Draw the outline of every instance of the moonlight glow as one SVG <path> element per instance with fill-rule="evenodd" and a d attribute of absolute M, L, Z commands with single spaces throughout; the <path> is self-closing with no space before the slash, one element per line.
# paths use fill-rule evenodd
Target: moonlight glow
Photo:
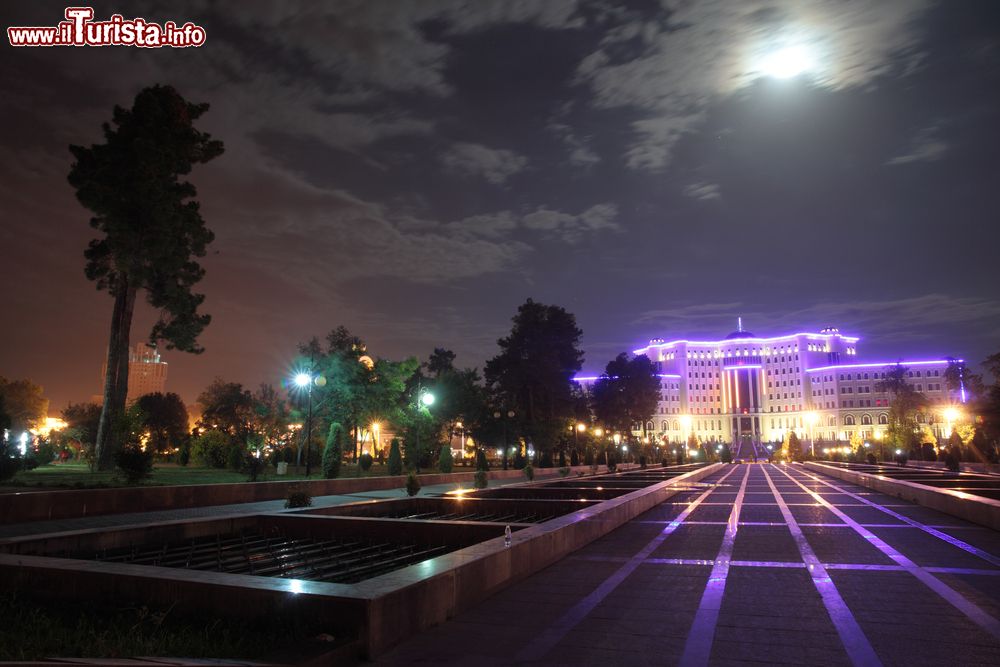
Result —
<path fill-rule="evenodd" d="M 815 65 L 811 53 L 804 46 L 790 46 L 773 51 L 765 55 L 761 61 L 760 70 L 766 75 L 781 79 L 791 78 L 811 70 Z"/>

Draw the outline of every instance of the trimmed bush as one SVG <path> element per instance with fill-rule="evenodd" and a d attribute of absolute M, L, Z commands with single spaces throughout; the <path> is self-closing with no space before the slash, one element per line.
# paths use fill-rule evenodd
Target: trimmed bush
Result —
<path fill-rule="evenodd" d="M 446 445 L 441 448 L 438 467 L 441 473 L 451 473 L 453 469 L 453 458 L 450 446 Z"/>
<path fill-rule="evenodd" d="M 487 471 L 489 468 L 489 464 L 485 454 L 485 450 L 481 449 L 477 449 L 476 458 L 476 469 L 479 471 Z"/>
<path fill-rule="evenodd" d="M 405 488 L 408 495 L 412 497 L 415 496 L 419 493 L 421 486 L 416 473 L 412 471 L 407 476 Z"/>
<path fill-rule="evenodd" d="M 647 467 L 647 460 L 645 455 L 640 455 L 639 460 L 640 468 L 642 469 L 646 469 Z"/>
<path fill-rule="evenodd" d="M 191 456 L 198 465 L 215 468 L 226 468 L 230 446 L 229 436 L 219 430 L 209 430 L 191 442 Z"/>
<path fill-rule="evenodd" d="M 956 473 L 960 472 L 960 462 L 958 457 L 953 449 L 949 448 L 949 449 L 944 458 L 945 467 L 951 472 Z"/>
<path fill-rule="evenodd" d="M 362 472 L 367 473 L 372 468 L 374 461 L 373 457 L 370 454 L 366 453 L 359 458 L 359 466 Z"/>
<path fill-rule="evenodd" d="M 574 467 L 580 465 L 579 455 L 576 449 L 574 449 L 571 454 L 570 461 L 570 465 Z"/>
<path fill-rule="evenodd" d="M 191 455 L 191 449 L 190 442 L 186 440 L 180 446 L 177 459 L 180 466 L 185 467 L 189 464 Z"/>
<path fill-rule="evenodd" d="M 131 484 L 139 483 L 151 476 L 153 468 L 153 451 L 143 451 L 138 444 L 127 444 L 118 452 L 114 456 L 116 470 Z"/>
<path fill-rule="evenodd" d="M 246 455 L 246 459 L 244 465 L 249 477 L 249 482 L 256 482 L 259 475 L 265 464 L 264 460 L 249 452 Z"/>
<path fill-rule="evenodd" d="M 523 470 L 526 477 L 529 481 L 533 481 L 534 477 L 534 469 L 530 462 L 525 465 Z"/>
<path fill-rule="evenodd" d="M 285 508 L 295 508 L 308 507 L 312 506 L 312 497 L 306 486 L 294 485 L 289 488 L 288 493 L 286 497 Z"/>
<path fill-rule="evenodd" d="M 474 480 L 474 487 L 477 489 L 482 489 L 487 488 L 488 484 L 488 476 L 486 471 L 480 470 L 475 473 Z"/>
<path fill-rule="evenodd" d="M 400 443 L 398 438 L 393 438 L 391 442 L 387 468 L 388 468 L 388 474 L 394 476 L 401 475 L 403 470 L 402 461 L 402 456 L 400 448 Z"/>
<path fill-rule="evenodd" d="M 723 463 L 732 463 L 733 458 L 731 449 L 728 444 L 723 444 L 720 454 L 720 458 Z"/>
<path fill-rule="evenodd" d="M 570 468 L 568 467 L 562 467 L 559 470 L 559 474 L 563 477 L 567 477 L 570 472 Z"/>
<path fill-rule="evenodd" d="M 339 476 L 341 465 L 343 449 L 343 429 L 339 423 L 333 422 L 330 426 L 323 453 L 321 462 L 323 475 L 327 479 L 333 479 Z"/>
<path fill-rule="evenodd" d="M 866 462 L 871 465 L 876 465 L 877 463 L 877 459 L 874 453 L 868 453 L 865 458 L 866 458 Z"/>

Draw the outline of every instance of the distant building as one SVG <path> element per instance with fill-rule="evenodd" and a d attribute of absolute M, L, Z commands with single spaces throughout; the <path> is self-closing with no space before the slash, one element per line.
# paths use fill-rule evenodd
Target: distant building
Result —
<path fill-rule="evenodd" d="M 684 443 L 692 433 L 703 442 L 775 442 L 783 440 L 788 431 L 794 431 L 802 440 L 848 441 L 853 434 L 866 441 L 875 441 L 886 434 L 890 396 L 878 390 L 878 381 L 884 379 L 886 371 L 898 363 L 907 368 L 908 382 L 928 399 L 929 409 L 917 418 L 939 436 L 947 436 L 946 408 L 964 400 L 963 391 L 949 392 L 943 377 L 949 364 L 959 359 L 858 362 L 858 337 L 843 335 L 833 328 L 761 338 L 741 328 L 721 340 L 708 341 L 655 339 L 633 353 L 646 355 L 656 364 L 661 382 L 661 397 L 655 417 L 645 425 L 645 433 L 660 443 Z M 576 378 L 579 383 L 590 386 L 598 376 Z"/>
<path fill-rule="evenodd" d="M 166 384 L 168 369 L 168 363 L 162 360 L 160 355 L 156 348 L 152 348 L 143 343 L 138 343 L 129 348 L 129 360 L 128 389 L 126 402 L 129 403 L 146 394 L 166 391 Z M 106 361 L 102 366 L 101 379 L 102 387 L 106 377 L 107 365 Z M 99 403 L 103 400 L 103 395 L 95 397 Z"/>

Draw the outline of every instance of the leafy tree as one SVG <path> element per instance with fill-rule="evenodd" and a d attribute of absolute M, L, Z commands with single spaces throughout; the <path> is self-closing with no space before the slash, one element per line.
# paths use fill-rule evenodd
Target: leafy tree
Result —
<path fill-rule="evenodd" d="M 388 470 L 388 474 L 394 476 L 402 474 L 403 469 L 400 445 L 398 438 L 392 438 L 390 445 L 390 449 L 387 466 Z"/>
<path fill-rule="evenodd" d="M 4 395 L 0 391 L 0 445 L 5 438 L 5 432 L 10 430 L 12 423 L 10 415 L 6 412 Z"/>
<path fill-rule="evenodd" d="M 289 421 L 289 411 L 286 403 L 271 384 L 261 384 L 256 392 L 252 395 L 249 430 L 255 435 L 258 445 L 276 447 L 281 443 L 288 431 Z"/>
<path fill-rule="evenodd" d="M 85 446 L 95 444 L 102 410 L 102 406 L 94 403 L 78 403 L 68 405 L 62 412 L 62 419 L 67 422 L 67 428 L 63 431 L 65 435 L 78 441 Z"/>
<path fill-rule="evenodd" d="M 451 473 L 453 469 L 453 458 L 450 446 L 443 446 L 440 451 L 439 460 L 439 464 L 438 466 L 441 473 Z"/>
<path fill-rule="evenodd" d="M 230 458 L 229 454 L 233 446 L 231 439 L 227 434 L 215 429 L 210 429 L 191 441 L 191 454 L 197 465 L 216 468 L 225 468 Z"/>
<path fill-rule="evenodd" d="M 350 447 L 356 459 L 360 452 L 360 434 L 371 422 L 384 420 L 397 424 L 406 424 L 406 383 L 420 364 L 414 359 L 397 362 L 381 359 L 373 360 L 368 354 L 364 342 L 341 325 L 327 335 L 324 346 L 316 337 L 298 347 L 300 355 L 297 364 L 299 368 L 310 369 L 324 378 L 325 384 L 313 390 L 314 419 L 321 423 L 339 422 L 354 437 Z M 305 392 L 301 392 L 296 409 L 300 416 L 304 410 Z"/>
<path fill-rule="evenodd" d="M 149 441 L 148 446 L 155 451 L 160 452 L 166 451 L 175 446 L 179 447 L 183 441 L 187 439 L 189 426 L 187 410 L 179 395 L 175 393 L 160 393 L 156 392 L 139 397 L 136 402 L 144 417 L 143 425 L 149 433 Z"/>
<path fill-rule="evenodd" d="M 144 289 L 148 303 L 161 313 L 149 336 L 149 342 L 166 341 L 167 348 L 200 354 L 197 338 L 211 318 L 197 311 L 205 297 L 192 291 L 205 272 L 194 258 L 202 257 L 213 239 L 200 214 L 194 185 L 183 179 L 195 164 L 208 162 L 224 152 L 222 143 L 195 129 L 193 122 L 209 109 L 207 104 L 191 104 L 170 86 L 153 86 L 138 93 L 131 109 L 115 106 L 111 123 L 103 124 L 104 143 L 88 147 L 69 146 L 75 160 L 68 177 L 81 204 L 95 214 L 89 224 L 103 235 L 91 241 L 85 253 L 87 278 L 95 282 L 98 289 L 107 290 L 114 299 L 104 391 L 104 404 L 97 439 L 98 468 L 109 469 L 124 436 L 111 427 L 124 412 L 127 394 L 128 350 L 136 293 Z"/>
<path fill-rule="evenodd" d="M 639 424 L 645 432 L 645 424 L 655 412 L 660 398 L 660 385 L 654 364 L 643 354 L 630 359 L 627 353 L 622 353 L 607 364 L 604 374 L 594 384 L 592 395 L 594 412 L 597 419 L 612 429 L 632 434 L 633 425 Z"/>
<path fill-rule="evenodd" d="M 916 415 L 919 409 L 926 405 L 926 398 L 914 389 L 913 385 L 907 382 L 908 368 L 899 364 L 885 368 L 885 378 L 876 383 L 876 390 L 890 394 L 890 405 L 888 415 L 887 439 L 892 447 L 903 449 L 904 453 L 915 449 L 918 444 Z"/>
<path fill-rule="evenodd" d="M 787 439 L 787 444 L 788 454 L 790 455 L 790 459 L 799 461 L 802 460 L 803 455 L 802 446 L 800 439 L 795 431 L 789 429 Z"/>
<path fill-rule="evenodd" d="M 582 331 L 577 327 L 575 317 L 559 306 L 539 304 L 528 298 L 514 317 L 510 335 L 499 340 L 500 353 L 487 362 L 484 372 L 487 385 L 493 392 L 497 402 L 515 411 L 518 431 L 533 445 L 542 465 L 550 465 L 552 452 L 566 425 L 574 417 L 573 378 L 582 366 L 583 354 L 579 348 Z"/>
<path fill-rule="evenodd" d="M 339 476 L 343 451 L 343 427 L 338 423 L 334 422 L 330 426 L 322 458 L 322 468 L 325 479 L 333 479 Z"/>
<path fill-rule="evenodd" d="M 16 380 L 8 380 L 0 375 L 0 396 L 3 400 L 4 410 L 10 423 L 8 427 L 12 432 L 21 432 L 34 428 L 45 421 L 48 413 L 49 401 L 44 396 L 43 388 L 26 379 Z"/>
<path fill-rule="evenodd" d="M 232 439 L 245 445 L 252 430 L 254 418 L 254 399 L 250 391 L 244 389 L 240 383 L 226 382 L 220 378 L 215 378 L 211 384 L 198 396 L 197 401 L 202 413 L 198 423 L 201 428 L 218 430 L 227 434 Z"/>

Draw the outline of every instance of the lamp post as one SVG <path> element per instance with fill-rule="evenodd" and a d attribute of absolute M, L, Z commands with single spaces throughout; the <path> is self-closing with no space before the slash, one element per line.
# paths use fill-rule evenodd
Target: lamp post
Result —
<path fill-rule="evenodd" d="M 875 429 L 873 433 L 874 438 L 878 441 L 879 451 L 879 457 L 880 461 L 884 461 L 884 457 L 883 444 L 882 445 L 883 438 L 882 431 Z"/>
<path fill-rule="evenodd" d="M 574 449 L 577 453 L 577 457 L 579 457 L 579 444 L 578 439 L 579 433 L 585 432 L 587 427 L 584 423 L 580 422 L 575 425 L 574 434 Z"/>
<path fill-rule="evenodd" d="M 810 441 L 810 452 L 812 457 L 815 458 L 814 430 L 813 430 L 819 419 L 819 415 L 815 412 L 808 412 L 805 416 L 806 420 L 809 425 Z"/>
<path fill-rule="evenodd" d="M 308 372 L 300 372 L 295 375 L 293 379 L 294 385 L 300 389 L 306 389 L 308 398 L 308 405 L 305 440 L 306 460 L 306 477 L 310 477 L 311 469 L 310 455 L 311 445 L 311 437 L 313 410 L 313 386 L 321 387 L 326 385 L 326 379 L 322 375 L 316 374 L 311 370 Z M 301 464 L 302 447 L 299 450 L 299 461 Z"/>

